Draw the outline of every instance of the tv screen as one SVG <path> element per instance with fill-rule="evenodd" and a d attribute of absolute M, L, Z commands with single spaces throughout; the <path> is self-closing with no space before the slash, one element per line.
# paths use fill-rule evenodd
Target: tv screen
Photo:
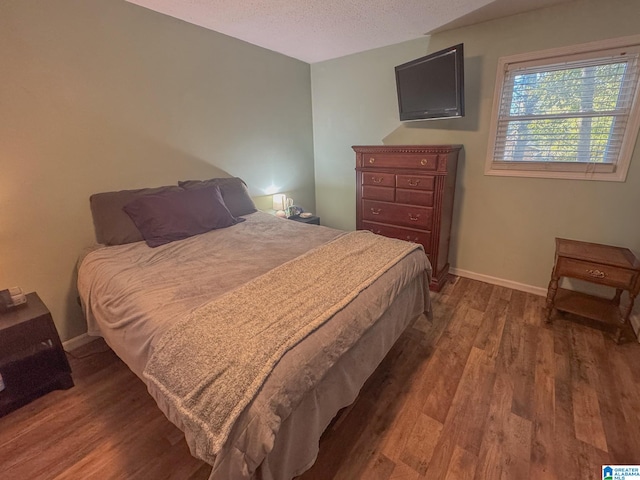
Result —
<path fill-rule="evenodd" d="M 463 44 L 459 44 L 395 67 L 399 112 L 401 121 L 460 117 L 464 116 L 464 79 L 463 56 Z"/>

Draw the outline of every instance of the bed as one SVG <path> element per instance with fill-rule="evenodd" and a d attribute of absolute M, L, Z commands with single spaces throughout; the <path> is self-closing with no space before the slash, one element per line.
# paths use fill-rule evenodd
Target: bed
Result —
<path fill-rule="evenodd" d="M 168 419 L 183 430 L 192 454 L 212 465 L 211 480 L 249 479 L 282 480 L 293 478 L 311 467 L 317 455 L 320 436 L 337 412 L 354 401 L 360 389 L 408 324 L 419 315 L 430 312 L 428 289 L 431 271 L 428 260 L 421 247 L 363 232 L 346 232 L 292 221 L 256 211 L 239 179 L 212 180 L 235 223 L 151 247 L 145 234 L 141 240 L 131 228 L 119 239 L 112 236 L 114 223 L 132 220 L 118 215 L 135 198 L 151 198 L 158 190 L 111 192 L 91 199 L 96 235 L 100 244 L 81 256 L 78 271 L 78 288 L 90 335 L 99 335 L 144 383 Z M 203 187 L 201 181 L 163 189 L 172 192 Z"/>

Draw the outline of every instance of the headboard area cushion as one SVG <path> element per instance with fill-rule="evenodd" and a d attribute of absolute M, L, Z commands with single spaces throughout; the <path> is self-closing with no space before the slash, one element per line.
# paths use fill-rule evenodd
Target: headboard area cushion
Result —
<path fill-rule="evenodd" d="M 124 211 L 123 207 L 140 196 L 183 190 L 177 186 L 162 186 L 162 187 L 99 193 L 90 196 L 90 205 L 93 219 L 96 241 L 101 244 L 108 245 L 118 245 L 142 241 L 143 237 L 129 215 Z"/>
<path fill-rule="evenodd" d="M 229 210 L 232 216 L 236 217 L 256 212 L 257 208 L 249 195 L 248 189 L 245 183 L 241 178 L 234 177 L 228 178 L 215 178 L 207 180 L 197 180 L 179 181 L 179 186 L 187 190 L 197 189 L 213 185 L 219 186 L 225 204 Z"/>
<path fill-rule="evenodd" d="M 228 210 L 223 201 L 218 184 L 206 187 L 190 190 L 168 191 L 140 196 L 136 198 L 124 206 L 124 210 L 131 218 L 144 238 L 149 247 L 154 247 L 200 234 L 213 230 L 231 226 L 246 219 L 235 219 Z"/>

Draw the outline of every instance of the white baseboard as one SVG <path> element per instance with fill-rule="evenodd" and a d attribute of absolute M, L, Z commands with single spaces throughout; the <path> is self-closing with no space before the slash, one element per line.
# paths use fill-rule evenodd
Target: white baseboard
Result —
<path fill-rule="evenodd" d="M 63 347 L 65 351 L 70 351 L 80 347 L 96 339 L 96 337 L 89 336 L 87 333 L 85 333 L 70 339 L 62 343 Z"/>
<path fill-rule="evenodd" d="M 495 277 L 455 268 L 450 268 L 450 274 L 480 281 L 491 284 L 505 287 L 529 293 L 540 296 L 546 297 L 547 293 L 547 289 L 533 286 Z M 630 322 L 634 331 L 638 337 L 638 341 L 640 344 L 640 307 L 639 303 L 636 303 L 633 311 L 630 316 Z"/>
<path fill-rule="evenodd" d="M 522 291 L 536 295 L 546 297 L 547 293 L 547 289 L 545 288 L 537 287 L 508 280 L 477 273 L 461 269 L 454 268 L 450 268 L 450 274 L 472 279 L 499 286 L 510 288 L 516 290 Z"/>

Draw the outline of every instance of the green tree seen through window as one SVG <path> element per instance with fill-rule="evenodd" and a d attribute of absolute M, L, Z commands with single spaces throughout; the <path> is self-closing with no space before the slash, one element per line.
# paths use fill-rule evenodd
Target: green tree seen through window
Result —
<path fill-rule="evenodd" d="M 626 62 L 555 69 L 514 75 L 512 93 L 507 115 L 504 161 L 563 162 L 613 162 L 617 152 L 611 152 L 609 146 L 615 134 L 615 125 L 622 87 L 627 66 Z"/>

